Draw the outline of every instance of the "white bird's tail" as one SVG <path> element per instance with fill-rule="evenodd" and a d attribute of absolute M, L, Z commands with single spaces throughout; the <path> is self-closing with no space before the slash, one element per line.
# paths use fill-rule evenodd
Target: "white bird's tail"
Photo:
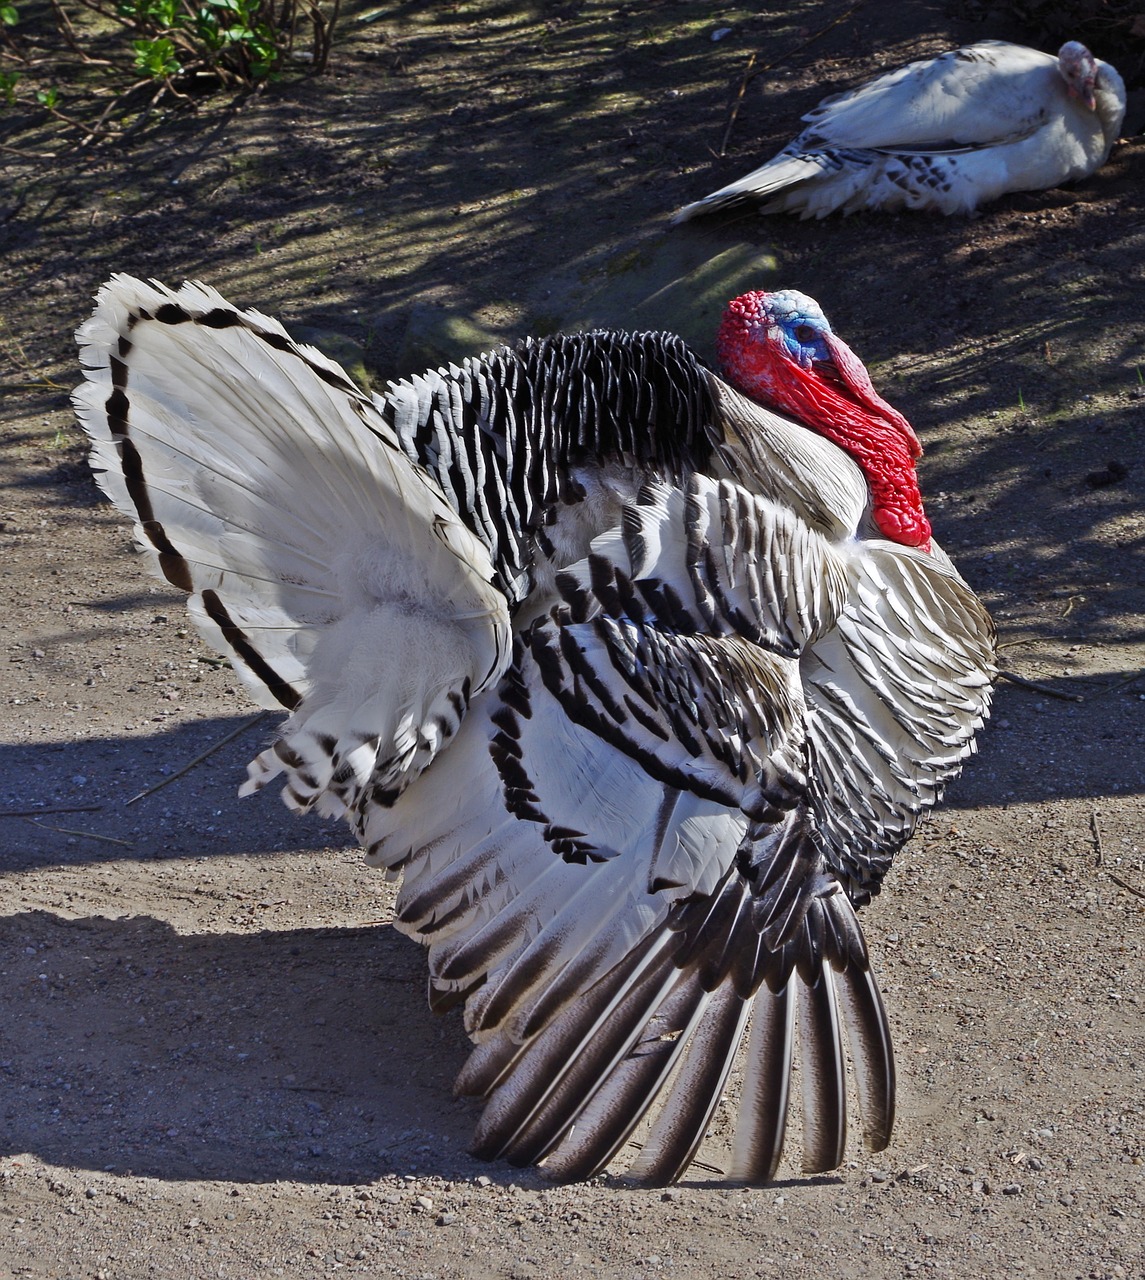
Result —
<path fill-rule="evenodd" d="M 258 704 L 293 712 L 277 743 L 251 763 L 249 791 L 285 770 L 287 803 L 334 814 L 358 807 L 367 792 L 384 801 L 403 790 L 455 733 L 471 697 L 500 677 L 510 653 L 507 601 L 495 587 L 489 551 L 461 522 L 431 477 L 407 458 L 388 424 L 342 369 L 313 348 L 295 344 L 280 324 L 255 312 L 240 312 L 209 287 L 189 283 L 176 291 L 118 274 L 99 292 L 97 309 L 78 334 L 87 381 L 74 394 L 77 413 L 93 442 L 92 464 L 103 492 L 127 515 L 159 575 L 188 594 L 191 616 L 210 645 L 228 658 Z"/>

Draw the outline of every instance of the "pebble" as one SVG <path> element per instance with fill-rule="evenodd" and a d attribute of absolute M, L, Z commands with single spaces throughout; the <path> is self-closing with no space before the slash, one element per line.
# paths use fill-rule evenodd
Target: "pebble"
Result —
<path fill-rule="evenodd" d="M 415 1207 L 421 1211 L 426 1212 L 432 1211 L 434 1203 L 431 1197 L 423 1195 L 417 1195 L 415 1202 Z"/>
<path fill-rule="evenodd" d="M 441 1226 L 448 1226 L 453 1224 L 456 1219 L 454 1214 L 450 1212 L 444 1212 L 436 1219 L 436 1225 Z"/>
<path fill-rule="evenodd" d="M 1022 1188 L 1020 1184 L 1014 1183 L 1005 1185 L 1002 1189 L 1002 1194 L 1008 1196 L 1016 1196 L 1021 1194 Z"/>

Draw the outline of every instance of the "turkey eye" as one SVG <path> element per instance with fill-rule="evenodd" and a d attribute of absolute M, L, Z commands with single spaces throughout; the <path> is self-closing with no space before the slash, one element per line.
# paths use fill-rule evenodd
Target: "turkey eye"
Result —
<path fill-rule="evenodd" d="M 816 330 L 810 325 L 802 324 L 795 327 L 794 331 L 794 335 L 800 343 L 809 345 L 815 343 L 819 336 Z"/>

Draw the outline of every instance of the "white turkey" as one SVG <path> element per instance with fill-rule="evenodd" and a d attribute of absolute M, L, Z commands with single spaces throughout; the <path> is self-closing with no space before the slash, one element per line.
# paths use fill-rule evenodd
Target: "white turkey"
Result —
<path fill-rule="evenodd" d="M 1009 192 L 1045 189 L 1089 176 L 1106 161 L 1119 134 L 1126 107 L 1125 87 L 1119 73 L 1077 41 L 1066 42 L 1055 56 L 1007 42 L 983 41 L 882 75 L 849 92 L 828 97 L 802 118 L 809 126 L 771 160 L 744 177 L 677 211 L 673 224 L 744 201 L 761 202 L 760 213 L 798 212 L 803 219 L 862 210 L 927 210 L 945 214 L 967 214 Z"/>
<path fill-rule="evenodd" d="M 79 333 L 86 381 L 74 395 L 101 488 L 131 518 L 159 573 L 188 594 L 192 617 L 262 705 L 291 712 L 274 743 L 250 765 L 249 791 L 282 774 L 291 807 L 347 816 L 372 861 L 401 879 L 396 924 L 428 947 L 432 1005 L 461 1004 L 474 1047 L 457 1087 L 486 1101 L 473 1150 L 568 1179 L 590 1176 L 638 1142 L 629 1175 L 658 1184 L 679 1178 L 698 1151 L 740 1048 L 745 1050 L 729 1176 L 755 1182 L 773 1177 L 780 1159 L 793 1079 L 802 1093 L 803 1168 L 826 1171 L 843 1160 L 849 1051 L 866 1142 L 880 1150 L 892 1132 L 894 1073 L 888 1024 L 853 908 L 877 891 L 893 855 L 960 768 L 987 713 L 994 667 L 992 622 L 930 535 L 914 473 L 918 441 L 808 297 L 751 292 L 729 305 L 717 342 L 726 382 L 671 335 L 598 331 L 531 340 L 363 394 L 335 364 L 259 313 L 239 310 L 199 283 L 173 290 L 116 275 Z"/>

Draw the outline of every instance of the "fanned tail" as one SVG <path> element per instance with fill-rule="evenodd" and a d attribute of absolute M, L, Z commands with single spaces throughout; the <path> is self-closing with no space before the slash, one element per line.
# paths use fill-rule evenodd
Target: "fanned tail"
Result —
<path fill-rule="evenodd" d="M 77 413 L 93 441 L 92 464 L 102 490 L 129 517 L 158 574 L 189 595 L 190 614 L 207 641 L 228 658 L 259 705 L 294 712 L 278 743 L 252 763 L 248 791 L 285 771 L 287 801 L 295 808 L 337 813 L 398 794 L 456 732 L 471 697 L 498 678 L 509 657 L 507 604 L 495 587 L 488 549 L 461 523 L 432 478 L 408 459 L 379 411 L 338 366 L 314 349 L 294 343 L 280 324 L 255 312 L 239 311 L 206 285 L 188 284 L 175 291 L 118 274 L 100 291 L 95 312 L 78 333 L 87 380 L 74 394 Z"/>

